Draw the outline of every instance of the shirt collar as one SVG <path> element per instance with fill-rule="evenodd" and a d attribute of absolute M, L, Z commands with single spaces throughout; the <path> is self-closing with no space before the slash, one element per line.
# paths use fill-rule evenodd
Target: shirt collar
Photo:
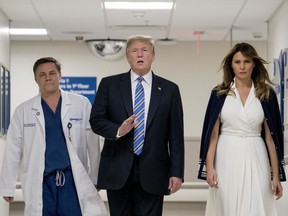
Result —
<path fill-rule="evenodd" d="M 151 69 L 148 73 L 143 76 L 141 77 L 143 77 L 143 81 L 149 85 L 153 84 L 152 83 L 152 73 Z M 137 77 L 138 79 L 139 75 L 135 73 L 135 72 L 131 70 L 131 82 L 134 83 L 132 82 L 137 82 Z"/>
<path fill-rule="evenodd" d="M 236 87 L 235 77 L 234 76 L 234 80 L 231 84 L 231 88 L 229 88 L 233 91 L 235 91 Z M 254 91 L 254 82 L 252 81 L 251 89 L 250 92 L 251 90 Z"/>

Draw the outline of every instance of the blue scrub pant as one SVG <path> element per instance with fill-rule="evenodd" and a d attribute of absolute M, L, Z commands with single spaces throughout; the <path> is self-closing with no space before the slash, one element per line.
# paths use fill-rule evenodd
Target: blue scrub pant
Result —
<path fill-rule="evenodd" d="M 78 197 L 71 169 L 66 169 L 66 170 L 55 172 L 44 177 L 43 186 L 43 212 L 42 216 L 81 216 L 81 209 L 79 203 Z M 57 177 L 58 174 L 58 179 Z M 60 180 L 59 178 L 60 175 Z"/>

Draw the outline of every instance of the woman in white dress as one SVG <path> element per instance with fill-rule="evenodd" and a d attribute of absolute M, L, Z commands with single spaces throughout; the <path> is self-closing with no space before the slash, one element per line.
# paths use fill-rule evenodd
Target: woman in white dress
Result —
<path fill-rule="evenodd" d="M 272 87 L 267 70 L 264 66 L 265 62 L 251 45 L 246 43 L 240 43 L 235 45 L 222 61 L 223 77 L 223 82 L 212 90 L 205 117 L 202 134 L 200 156 L 200 166 L 198 178 L 206 180 L 209 185 L 209 194 L 206 207 L 206 216 L 277 216 L 275 203 L 282 195 L 282 190 L 281 182 L 286 180 L 283 164 L 283 132 L 279 108 L 276 95 Z"/>

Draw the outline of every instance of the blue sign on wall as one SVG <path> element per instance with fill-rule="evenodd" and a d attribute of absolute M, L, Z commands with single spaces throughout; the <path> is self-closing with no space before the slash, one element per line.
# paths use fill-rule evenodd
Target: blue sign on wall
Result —
<path fill-rule="evenodd" d="M 0 134 L 4 134 L 5 120 L 5 75 L 5 68 L 2 66 L 1 65 L 0 72 Z"/>
<path fill-rule="evenodd" d="M 8 130 L 8 128 L 10 124 L 10 106 L 11 90 L 11 86 L 10 79 L 11 81 L 10 74 L 10 70 L 9 72 L 6 68 L 5 71 L 5 87 L 4 91 L 5 93 L 4 97 L 5 107 L 5 116 L 4 133 L 6 134 Z"/>
<path fill-rule="evenodd" d="M 60 82 L 60 88 L 69 92 L 80 94 L 87 97 L 90 101 L 92 105 L 93 104 L 96 93 L 96 84 L 97 78 L 95 77 L 62 77 L 62 78 Z"/>
<path fill-rule="evenodd" d="M 1 66 L 0 73 L 0 86 L 1 84 L 0 91 L 0 111 L 1 109 L 0 116 L 0 134 L 5 134 L 7 133 L 10 122 L 10 96 L 11 98 L 10 92 L 11 88 L 10 90 L 11 83 L 10 85 L 10 71 L 8 70 L 3 66 Z"/>

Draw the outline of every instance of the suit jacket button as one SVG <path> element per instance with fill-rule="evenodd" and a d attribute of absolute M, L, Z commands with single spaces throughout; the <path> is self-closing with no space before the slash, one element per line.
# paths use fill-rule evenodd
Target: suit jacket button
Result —
<path fill-rule="evenodd" d="M 128 150 L 131 152 L 134 153 L 133 149 L 132 148 Z"/>

